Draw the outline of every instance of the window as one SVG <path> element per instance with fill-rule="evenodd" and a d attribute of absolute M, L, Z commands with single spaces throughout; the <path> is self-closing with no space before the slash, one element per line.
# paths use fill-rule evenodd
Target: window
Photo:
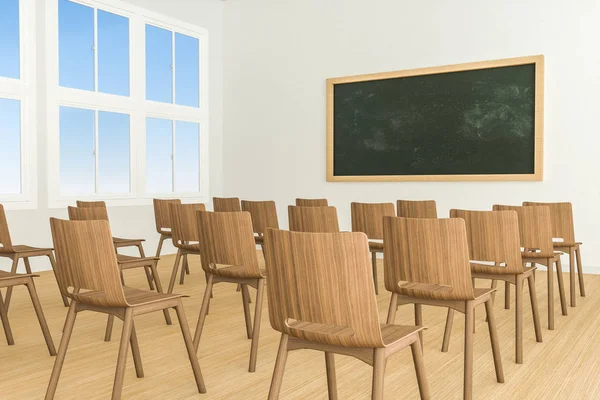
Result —
<path fill-rule="evenodd" d="M 160 16 L 116 0 L 48 0 L 46 12 L 48 33 L 48 82 L 49 154 L 50 206 L 61 206 L 76 199 L 102 199 L 114 204 L 144 204 L 154 197 L 188 197 L 203 201 L 207 199 L 207 123 L 208 119 L 205 52 L 207 40 L 205 30 Z"/>
<path fill-rule="evenodd" d="M 35 45 L 33 31 L 35 25 L 33 15 L 33 0 L 0 0 L 0 161 L 0 199 L 7 208 L 27 208 L 35 206 L 35 158 L 36 154 L 34 130 L 35 120 L 35 74 L 34 67 Z"/>

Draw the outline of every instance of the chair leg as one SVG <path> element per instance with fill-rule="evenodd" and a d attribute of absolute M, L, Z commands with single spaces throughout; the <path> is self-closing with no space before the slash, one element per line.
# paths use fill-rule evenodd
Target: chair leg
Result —
<path fill-rule="evenodd" d="M 328 396 L 329 400 L 337 400 L 338 396 L 337 395 L 337 386 L 335 368 L 335 364 L 334 353 L 325 352 L 325 359 L 327 380 L 328 392 Z"/>
<path fill-rule="evenodd" d="M 389 307 L 388 314 L 386 322 L 388 324 L 394 324 L 398 303 L 397 305 L 398 294 L 393 292 L 391 296 Z"/>
<path fill-rule="evenodd" d="M 243 284 L 242 287 L 242 296 L 243 308 L 248 339 L 252 339 L 252 324 L 250 310 L 249 301 L 248 301 L 250 297 L 248 287 L 247 285 Z"/>
<path fill-rule="evenodd" d="M 9 321 L 7 315 L 4 303 L 1 292 L 0 293 L 0 316 L 8 345 L 14 345 L 14 339 L 12 333 L 12 332 Z"/>
<path fill-rule="evenodd" d="M 27 275 L 28 274 L 32 274 L 32 272 L 29 259 L 28 257 L 25 257 L 23 258 L 24 262 Z"/>
<path fill-rule="evenodd" d="M 372 256 L 372 265 L 373 279 L 375 291 L 375 293 L 377 296 L 379 292 L 378 289 L 378 280 L 377 265 L 377 261 L 376 252 L 373 251 L 371 254 Z"/>
<path fill-rule="evenodd" d="M 586 296 L 585 291 L 584 280 L 583 271 L 580 252 L 580 246 L 578 245 L 575 250 L 577 266 L 577 270 L 579 281 L 580 294 L 583 298 L 584 297 Z"/>
<path fill-rule="evenodd" d="M 485 302 L 485 306 L 488 323 L 488 327 L 492 349 L 493 357 L 497 380 L 500 384 L 504 382 L 504 376 L 502 363 L 499 343 L 494 311 L 493 308 L 493 302 L 491 299 Z"/>
<path fill-rule="evenodd" d="M 109 314 L 107 320 L 107 324 L 105 332 L 105 336 L 104 341 L 106 342 L 110 342 L 111 340 L 113 327 L 114 321 L 114 316 L 113 314 Z"/>
<path fill-rule="evenodd" d="M 154 290 L 153 277 L 150 268 L 144 268 L 148 283 L 150 290 Z M 139 243 L 135 246 L 138 248 L 140 256 L 144 259 L 145 255 L 142 244 L 140 243 Z"/>
<path fill-rule="evenodd" d="M 64 292 L 64 287 L 59 281 L 58 275 L 58 271 L 56 269 L 56 265 L 54 257 L 52 253 L 51 252 L 48 256 L 55 278 L 57 282 L 57 286 L 59 287 L 59 291 L 65 307 L 69 307 L 69 300 L 65 293 Z"/>
<path fill-rule="evenodd" d="M 547 276 L 548 308 L 548 330 L 554 330 L 554 294 L 553 271 L 553 263 L 552 259 L 547 259 Z"/>
<path fill-rule="evenodd" d="M 143 378 L 144 376 L 141 354 L 139 348 L 135 326 L 134 322 L 132 322 L 132 326 L 131 333 L 130 342 L 134 364 L 136 372 L 136 376 L 139 378 Z"/>
<path fill-rule="evenodd" d="M 505 309 L 510 309 L 510 284 L 509 282 L 505 282 Z"/>
<path fill-rule="evenodd" d="M 249 368 L 249 372 L 255 372 L 256 368 L 257 355 L 258 349 L 260 329 L 262 311 L 264 292 L 264 279 L 259 279 L 257 283 L 257 291 L 255 308 L 253 328 L 252 337 L 250 357 Z M 246 288 L 247 291 L 247 285 Z"/>
<path fill-rule="evenodd" d="M 173 293 L 173 289 L 174 287 L 181 258 L 181 251 L 182 250 L 178 249 L 173 268 L 167 293 Z"/>
<path fill-rule="evenodd" d="M 532 273 L 528 278 L 528 283 L 533 319 L 534 326 L 536 339 L 537 342 L 542 342 L 542 337 L 541 326 L 538 308 L 536 291 L 535 284 L 535 279 Z"/>
<path fill-rule="evenodd" d="M 268 400 L 275 400 L 279 399 L 280 390 L 281 390 L 282 383 L 288 352 L 287 348 L 289 336 L 283 333 L 282 333 L 281 337 L 278 351 L 271 382 L 268 398 Z"/>
<path fill-rule="evenodd" d="M 575 279 L 576 281 L 575 272 L 575 252 L 573 247 L 569 247 L 569 267 L 570 289 L 570 301 L 571 307 L 576 307 L 576 286 Z"/>
<path fill-rule="evenodd" d="M 472 303 L 473 302 L 467 301 L 465 307 L 465 330 L 464 353 L 464 377 L 463 400 L 472 400 L 472 386 L 473 382 L 472 378 L 473 368 L 473 340 L 474 310 Z"/>
<path fill-rule="evenodd" d="M 11 298 L 12 296 L 13 286 L 9 286 L 6 293 L 5 300 L 4 299 L 6 313 L 8 314 L 10 303 Z M 13 262 L 11 268 L 11 273 L 16 273 L 18 264 L 19 256 L 15 254 L 13 260 Z"/>
<path fill-rule="evenodd" d="M 181 270 L 179 283 L 180 285 L 184 284 L 185 277 L 185 273 L 188 263 L 188 256 L 189 255 L 185 254 L 183 256 L 183 266 Z"/>
<path fill-rule="evenodd" d="M 377 348 L 373 350 L 373 365 L 372 388 L 372 400 L 383 400 L 384 396 L 384 380 L 386 363 L 385 350 L 384 348 Z"/>
<path fill-rule="evenodd" d="M 497 289 L 498 281 L 494 279 L 495 280 L 491 280 L 491 284 L 490 288 L 493 289 Z M 495 302 L 496 291 L 495 291 L 491 293 L 492 299 L 492 303 L 496 303 Z"/>
<path fill-rule="evenodd" d="M 113 389 L 111 400 L 120 400 L 121 398 L 128 351 L 128 348 L 131 337 L 133 322 L 133 309 L 129 307 L 125 309 L 125 313 L 120 344 L 115 374 Z"/>
<path fill-rule="evenodd" d="M 160 254 L 162 249 L 163 243 L 165 239 L 165 235 L 163 235 L 161 234 L 158 245 L 155 257 L 160 257 Z"/>
<path fill-rule="evenodd" d="M 562 269 L 562 264 L 560 258 L 557 258 L 556 266 L 557 272 L 558 283 L 560 300 L 561 305 L 562 315 L 568 315 L 568 309 L 566 299 L 564 283 Z"/>
<path fill-rule="evenodd" d="M 185 270 L 185 274 L 188 275 L 190 275 L 189 263 L 187 257 L 186 257 L 184 265 Z"/>
<path fill-rule="evenodd" d="M 422 315 L 422 305 L 420 304 L 414 304 L 415 318 L 415 325 L 420 327 L 423 326 Z M 418 332 L 419 338 L 421 345 L 423 351 L 423 332 L 422 330 Z"/>
<path fill-rule="evenodd" d="M 158 293 L 163 293 L 162 285 L 160 279 L 157 269 L 156 263 L 157 262 L 153 263 L 151 267 L 152 271 L 152 275 L 154 278 L 154 280 L 156 287 Z M 172 323 L 170 315 L 168 309 L 164 309 L 163 312 L 165 319 L 167 325 L 171 325 Z"/>
<path fill-rule="evenodd" d="M 76 318 L 76 306 L 75 301 L 71 301 L 65 323 L 58 353 L 56 358 L 54 364 L 49 383 L 45 397 L 45 400 L 50 400 L 54 399 L 55 394 L 63 365 Z"/>
<path fill-rule="evenodd" d="M 180 327 L 186 347 L 193 372 L 199 393 L 206 393 L 206 388 L 203 379 L 197 356 L 197 349 L 192 341 L 191 334 L 181 299 L 179 299 L 176 309 Z"/>
<path fill-rule="evenodd" d="M 411 344 L 411 348 L 414 365 L 421 399 L 426 400 L 430 398 L 429 388 L 424 366 L 422 352 L 422 347 L 418 339 Z"/>
<path fill-rule="evenodd" d="M 515 286 L 515 294 L 516 310 L 515 314 L 516 320 L 515 324 L 516 356 L 516 364 L 523 364 L 523 297 L 522 291 L 523 287 L 523 278 L 522 274 L 518 274 L 520 275 L 516 275 Z"/>
<path fill-rule="evenodd" d="M 447 352 L 448 350 L 451 334 L 452 329 L 455 310 L 451 308 L 448 308 L 447 317 L 445 327 L 443 340 L 441 352 Z"/>
<path fill-rule="evenodd" d="M 210 301 L 210 294 L 212 290 L 213 282 L 214 275 L 210 274 L 208 276 L 208 282 L 205 291 L 197 325 L 196 330 L 194 336 L 193 343 L 195 351 L 197 352 L 205 320 L 207 314 Z"/>
<path fill-rule="evenodd" d="M 29 281 L 26 285 L 30 295 L 32 303 L 38 319 L 45 340 L 48 348 L 49 353 L 51 356 L 55 356 L 56 352 L 55 348 L 40 302 L 34 285 L 33 278 L 29 278 Z"/>

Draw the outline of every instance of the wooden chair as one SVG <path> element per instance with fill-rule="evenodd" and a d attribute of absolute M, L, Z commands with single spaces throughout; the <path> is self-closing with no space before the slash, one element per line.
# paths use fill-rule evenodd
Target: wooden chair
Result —
<path fill-rule="evenodd" d="M 474 319 L 476 307 L 485 303 L 497 382 L 504 382 L 504 377 L 500 353 L 491 293 L 496 289 L 473 288 L 465 222 L 461 219 L 422 219 L 385 217 L 383 222 L 385 250 L 384 267 L 386 289 L 392 293 L 387 320 L 387 323 L 393 323 L 398 304 L 415 304 L 415 325 L 422 326 L 422 305 L 448 307 L 465 314 L 464 369 L 464 399 L 472 399 L 473 347 Z"/>
<path fill-rule="evenodd" d="M 380 400 L 384 399 L 384 375 L 387 358 L 407 347 L 411 347 L 421 398 L 429 399 L 429 389 L 423 365 L 419 333 L 424 328 L 380 323 L 370 268 L 368 241 L 365 234 L 359 232 L 325 233 L 320 234 L 283 231 L 268 229 L 266 236 L 266 265 L 269 282 L 267 291 L 271 326 L 282 334 L 268 398 L 272 400 L 279 398 L 288 351 L 303 349 L 310 349 L 324 352 L 327 375 L 329 399 L 337 399 L 334 353 L 352 356 L 373 367 L 372 388 L 372 399 Z"/>
<path fill-rule="evenodd" d="M 137 376 L 141 379 L 144 375 L 134 322 L 136 316 L 172 308 L 176 310 L 181 330 L 198 389 L 201 394 L 206 392 L 200 368 L 193 344 L 181 298 L 186 296 L 174 294 L 163 294 L 121 286 L 120 273 L 110 229 L 108 222 L 100 220 L 86 221 L 67 221 L 51 218 L 50 223 L 60 273 L 62 277 L 59 282 L 65 285 L 64 289 L 71 301 L 64 328 L 58 354 L 56 358 L 45 398 L 49 400 L 54 398 L 58 382 L 77 314 L 82 311 L 92 311 L 115 315 L 124 321 L 112 393 L 112 400 L 121 399 L 128 348 L 130 342 Z"/>
<path fill-rule="evenodd" d="M 264 234 L 267 228 L 279 229 L 279 225 L 278 220 L 275 202 L 273 201 L 254 201 L 242 200 L 241 205 L 242 211 L 246 211 L 250 213 L 252 221 L 253 230 L 255 234 L 254 238 L 257 245 L 260 245 L 264 254 Z"/>
<path fill-rule="evenodd" d="M 576 307 L 575 261 L 576 261 L 579 284 L 580 296 L 585 297 L 585 292 L 584 279 L 580 251 L 580 247 L 582 243 L 575 240 L 574 224 L 572 206 L 570 202 L 549 203 L 529 202 L 523 202 L 523 206 L 546 206 L 550 208 L 552 227 L 552 236 L 556 239 L 561 239 L 561 242 L 553 242 L 554 249 L 563 252 L 568 253 L 569 257 L 570 289 L 570 302 L 572 307 Z"/>
<path fill-rule="evenodd" d="M 494 205 L 492 209 L 496 211 L 513 210 L 517 212 L 519 223 L 519 234 L 522 250 L 522 262 L 545 265 L 547 269 L 548 301 L 548 329 L 554 330 L 554 298 L 553 265 L 556 264 L 557 277 L 562 314 L 567 315 L 568 311 L 567 309 L 560 256 L 561 252 L 555 252 L 552 243 L 552 234 L 550 210 L 549 207 L 543 206 L 532 207 Z M 510 293 L 506 289 L 505 294 Z"/>
<path fill-rule="evenodd" d="M 521 257 L 521 246 L 519 236 L 519 225 L 517 213 L 513 210 L 501 211 L 480 211 L 450 210 L 450 217 L 465 219 L 471 263 L 471 272 L 472 278 L 498 280 L 515 285 L 516 319 L 516 330 L 515 334 L 516 346 L 516 364 L 523 364 L 523 298 L 522 294 L 524 281 L 528 282 L 534 327 L 537 342 L 542 342 L 542 336 L 537 301 L 534 276 L 535 267 L 525 267 Z M 454 310 L 450 309 L 445 331 L 442 352 L 447 351 L 450 338 Z"/>
<path fill-rule="evenodd" d="M 181 204 L 181 200 L 177 199 L 153 199 L 156 228 L 157 232 L 161 235 L 160 238 L 156 253 L 156 257 L 160 257 L 161 252 L 164 240 L 168 239 L 172 239 L 171 219 L 169 205 L 172 204 Z M 183 266 L 185 273 L 189 275 L 189 266 L 187 261 L 187 257 L 185 257 Z"/>
<path fill-rule="evenodd" d="M 56 270 L 56 266 L 52 248 L 40 248 L 23 245 L 13 245 L 11 238 L 4 208 L 0 203 L 0 257 L 12 259 L 11 274 L 16 274 L 19 260 L 23 258 L 25 269 L 27 274 L 33 276 L 32 273 L 29 258 L 44 256 L 48 258 L 54 272 Z M 7 289 L 6 296 L 4 300 L 4 310 L 8 313 L 14 285 L 6 285 Z M 69 303 L 65 293 L 60 292 L 65 307 L 69 307 Z M 55 277 L 60 291 L 61 286 L 58 282 L 59 277 L 55 273 Z"/>
<path fill-rule="evenodd" d="M 229 198 L 225 198 L 213 197 L 213 208 L 215 212 L 237 212 L 242 211 L 240 203 L 240 199 L 236 197 Z"/>
<path fill-rule="evenodd" d="M 377 252 L 384 254 L 383 233 L 383 217 L 388 216 L 395 216 L 394 203 L 358 203 L 352 202 L 351 207 L 352 231 L 365 233 L 369 239 L 369 247 L 371 254 L 372 261 L 373 277 L 375 288 L 375 293 L 378 294 L 377 257 Z"/>
<path fill-rule="evenodd" d="M 295 201 L 295 205 L 297 206 L 310 207 L 327 207 L 328 205 L 328 200 L 326 199 L 310 199 L 296 198 Z"/>
<path fill-rule="evenodd" d="M 437 218 L 437 213 L 436 202 L 433 200 L 420 200 L 416 201 L 410 200 L 397 200 L 397 217 L 414 218 Z"/>
<path fill-rule="evenodd" d="M 120 271 L 122 284 L 125 285 L 123 274 L 123 270 L 142 268 L 148 273 L 149 272 L 155 284 L 149 287 L 152 291 L 155 285 L 158 293 L 163 293 L 162 285 L 157 270 L 157 264 L 160 257 L 136 257 L 118 254 L 115 250 L 117 261 Z M 108 222 L 108 217 L 106 208 L 96 207 L 81 208 L 68 206 L 68 210 L 69 220 L 76 221 L 85 221 L 102 220 Z M 114 320 L 114 315 L 109 314 L 105 335 L 105 341 L 110 341 L 112 336 L 112 331 Z M 166 323 L 170 326 L 172 323 L 169 312 L 165 309 L 163 311 Z"/>
<path fill-rule="evenodd" d="M 264 275 L 259 267 L 256 251 L 251 216 L 246 212 L 215 212 L 197 211 L 197 221 L 200 239 L 200 248 L 202 267 L 207 275 L 208 280 L 194 338 L 194 347 L 198 348 L 204 324 L 209 307 L 213 285 L 222 282 L 237 284 L 242 286 L 242 301 L 246 324 L 247 337 L 252 340 L 250 353 L 249 372 L 255 372 L 257 356 L 265 279 Z M 251 321 L 248 286 L 254 287 L 257 291 L 255 304 L 254 325 Z"/>
<path fill-rule="evenodd" d="M 181 261 L 182 257 L 184 260 L 184 264 L 187 263 L 187 256 L 191 254 L 194 255 L 200 255 L 199 236 L 196 219 L 195 211 L 205 211 L 205 205 L 201 203 L 193 204 L 169 204 L 172 226 L 172 237 L 173 245 L 178 249 L 174 264 L 167 293 L 172 293 Z M 185 268 L 182 268 L 180 279 L 180 284 L 184 284 Z"/>
<path fill-rule="evenodd" d="M 336 233 L 340 232 L 336 208 L 331 206 L 329 207 L 310 207 L 288 206 L 289 230 L 298 232 L 313 233 Z"/>

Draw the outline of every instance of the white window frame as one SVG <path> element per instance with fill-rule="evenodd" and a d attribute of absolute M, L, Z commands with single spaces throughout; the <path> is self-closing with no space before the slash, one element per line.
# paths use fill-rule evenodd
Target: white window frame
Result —
<path fill-rule="evenodd" d="M 129 18 L 130 54 L 130 97 L 100 93 L 96 82 L 96 92 L 69 88 L 59 87 L 58 18 L 58 0 L 46 0 L 47 110 L 48 136 L 48 203 L 50 208 L 60 208 L 72 203 L 76 200 L 105 200 L 108 205 L 140 205 L 151 204 L 153 198 L 184 198 L 189 201 L 205 202 L 209 200 L 208 180 L 209 176 L 208 149 L 209 126 L 208 113 L 208 33 L 206 29 L 137 7 L 118 0 L 69 0 L 86 6 L 100 9 Z M 82 108 L 130 114 L 130 194 L 92 194 L 68 195 L 60 193 L 60 157 L 59 106 Z M 145 24 L 149 24 L 197 38 L 200 46 L 199 108 L 150 101 L 146 101 L 145 62 Z M 186 193 L 180 192 L 158 193 L 148 193 L 146 189 L 146 117 L 195 122 L 200 124 L 199 182 L 200 192 Z M 96 51 L 95 60 L 95 80 L 98 75 Z"/>
<path fill-rule="evenodd" d="M 0 77 L 0 97 L 4 98 L 20 100 L 20 150 L 21 172 L 20 176 L 21 194 L 0 194 L 0 201 L 6 209 L 32 209 L 37 207 L 37 150 L 36 89 L 36 39 L 35 0 L 19 0 L 19 43 L 20 65 L 20 79 Z"/>

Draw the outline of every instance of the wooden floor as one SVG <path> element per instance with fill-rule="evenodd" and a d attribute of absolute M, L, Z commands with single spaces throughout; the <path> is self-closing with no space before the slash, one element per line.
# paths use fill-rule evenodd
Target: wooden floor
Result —
<path fill-rule="evenodd" d="M 477 311 L 474 357 L 474 399 L 600 399 L 600 275 L 586 275 L 587 298 L 578 298 L 578 307 L 569 309 L 569 316 L 561 316 L 557 297 L 556 331 L 547 331 L 546 286 L 545 271 L 537 273 L 537 291 L 543 330 L 543 343 L 535 343 L 528 295 L 524 295 L 524 364 L 516 366 L 514 351 L 514 309 L 503 310 L 503 301 L 497 301 L 495 306 L 506 384 L 496 383 L 488 333 L 482 305 Z M 166 326 L 161 312 L 137 318 L 136 323 L 146 378 L 136 378 L 131 356 L 127 362 L 123 399 L 266 399 L 280 335 L 270 328 L 266 303 L 264 309 L 256 373 L 247 373 L 250 340 L 246 339 L 241 296 L 233 284 L 217 284 L 200 345 L 199 358 L 208 393 L 201 395 L 197 392 L 181 335 L 173 312 L 174 325 Z M 25 287 L 15 289 L 9 315 L 15 339 L 15 346 L 7 346 L 3 336 L 0 340 L 0 398 L 7 400 L 40 399 L 44 396 L 54 359 L 48 353 Z M 106 317 L 95 313 L 82 313 L 78 316 L 55 399 L 110 399 L 122 323 L 116 322 L 112 343 L 103 342 Z M 463 344 L 463 316 L 457 313 L 449 353 L 440 352 L 446 310 L 427 306 L 424 310 L 425 336 L 425 365 L 433 399 L 458 399 L 462 398 Z M 324 357 L 322 353 L 304 350 L 290 353 L 281 394 L 281 399 L 327 399 Z M 358 360 L 336 355 L 339 399 L 370 399 L 371 368 Z M 391 358 L 387 366 L 385 384 L 385 399 L 418 399 L 417 384 L 409 349 Z M 67 309 L 63 307 L 51 272 L 44 272 L 36 282 L 41 300 L 57 349 Z M 190 326 L 195 328 L 205 283 L 198 259 L 190 262 L 191 273 L 183 286 L 176 284 L 176 292 L 187 294 L 185 305 Z M 144 288 L 146 281 L 142 271 L 127 271 L 125 277 L 128 286 Z M 403 305 L 398 311 L 396 323 L 413 324 L 413 307 Z M 163 285 L 167 287 L 173 256 L 164 256 L 159 268 Z M 390 296 L 382 286 L 378 297 L 381 320 L 385 320 Z M 380 282 L 383 282 L 382 264 L 380 260 Z M 488 285 L 483 280 L 476 285 Z"/>

